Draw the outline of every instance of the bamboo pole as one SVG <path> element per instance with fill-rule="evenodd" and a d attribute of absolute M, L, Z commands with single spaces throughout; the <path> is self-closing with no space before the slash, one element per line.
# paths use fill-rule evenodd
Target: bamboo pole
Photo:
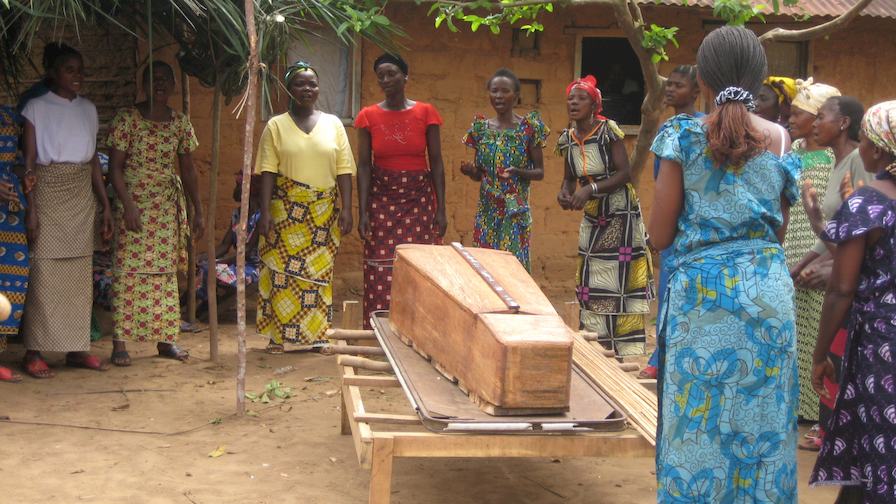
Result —
<path fill-rule="evenodd" d="M 216 292 L 216 235 L 215 231 L 217 207 L 218 179 L 220 156 L 220 140 L 221 118 L 221 87 L 216 85 L 213 97 L 212 132 L 212 158 L 209 179 L 209 195 L 206 238 L 207 238 L 207 266 L 208 270 L 206 283 L 209 327 L 209 348 L 210 358 L 214 363 L 219 363 L 218 326 L 218 316 Z"/>
<path fill-rule="evenodd" d="M 196 283 L 195 279 L 196 269 L 196 241 L 191 238 L 187 244 L 188 261 L 187 280 L 187 297 L 186 320 L 192 327 L 196 322 Z M 189 118 L 190 116 L 190 94 L 189 77 L 181 68 L 181 73 L 182 113 Z M 191 224 L 193 220 L 193 205 L 187 205 L 188 213 L 188 220 Z"/>
<path fill-rule="evenodd" d="M 246 338 L 245 255 L 250 194 L 251 175 L 257 100 L 256 96 L 259 62 L 254 6 L 253 0 L 244 0 L 249 49 L 248 74 L 245 127 L 243 141 L 243 156 L 241 198 L 239 223 L 237 233 L 237 339 L 238 347 L 237 388 L 237 415 L 245 415 Z"/>

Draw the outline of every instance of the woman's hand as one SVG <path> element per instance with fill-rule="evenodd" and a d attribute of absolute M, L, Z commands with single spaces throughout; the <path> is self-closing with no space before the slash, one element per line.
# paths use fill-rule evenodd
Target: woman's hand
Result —
<path fill-rule="evenodd" d="M 126 231 L 138 232 L 142 231 L 142 218 L 140 210 L 131 202 L 124 205 L 123 217 L 125 225 Z"/>
<path fill-rule="evenodd" d="M 32 189 L 33 189 L 37 182 L 37 177 L 33 171 L 25 171 L 22 182 L 23 184 L 23 192 L 26 194 L 30 193 Z"/>
<path fill-rule="evenodd" d="M 462 161 L 460 167 L 460 171 L 465 175 L 475 181 L 481 180 L 481 169 L 476 165 L 472 162 L 468 161 Z"/>
<path fill-rule="evenodd" d="M 827 256 L 823 259 L 817 259 L 804 268 L 795 280 L 795 285 L 805 288 L 818 289 L 823 289 L 826 287 L 832 271 L 833 257 Z"/>
<path fill-rule="evenodd" d="M 444 208 L 437 210 L 435 217 L 435 225 L 436 231 L 439 237 L 443 237 L 446 233 L 447 229 L 447 219 L 446 212 Z"/>
<path fill-rule="evenodd" d="M 557 200 L 562 209 L 567 210 L 572 209 L 571 197 L 565 186 L 558 192 Z"/>
<path fill-rule="evenodd" d="M 29 246 L 33 247 L 38 237 L 39 229 L 39 219 L 36 211 L 32 205 L 27 208 L 26 215 L 26 232 Z"/>
<path fill-rule="evenodd" d="M 353 218 L 351 208 L 347 207 L 348 208 L 342 208 L 338 219 L 338 223 L 341 234 L 344 236 L 348 235 L 351 231 L 353 224 Z"/>
<path fill-rule="evenodd" d="M 864 180 L 859 180 L 854 188 L 851 179 L 851 174 L 847 172 L 844 176 L 840 183 L 839 189 L 839 193 L 842 201 L 846 199 L 856 190 L 864 186 Z"/>
<path fill-rule="evenodd" d="M 268 210 L 262 210 L 260 216 L 257 228 L 261 236 L 268 237 L 271 233 L 273 228 L 271 215 Z"/>
<path fill-rule="evenodd" d="M 101 232 L 101 236 L 104 242 L 108 242 L 112 239 L 113 233 L 113 220 L 111 207 L 109 204 L 105 204 L 103 209 L 102 216 Z"/>
<path fill-rule="evenodd" d="M 593 193 L 591 185 L 586 185 L 581 187 L 575 191 L 571 198 L 571 207 L 576 210 L 581 210 L 592 196 Z"/>
<path fill-rule="evenodd" d="M 802 203 L 808 217 L 814 233 L 819 236 L 823 233 L 826 225 L 826 220 L 823 215 L 821 203 L 819 201 L 817 193 L 810 180 L 803 184 L 801 196 Z"/>
<path fill-rule="evenodd" d="M 191 223 L 193 236 L 193 239 L 196 240 L 200 239 L 204 235 L 205 229 L 205 222 L 204 217 L 200 211 L 194 210 L 193 218 Z"/>
<path fill-rule="evenodd" d="M 830 359 L 826 358 L 824 360 L 814 363 L 813 365 L 811 381 L 812 387 L 821 398 L 832 399 L 824 385 L 824 379 L 826 378 L 833 382 L 835 379 L 835 369 L 833 364 Z"/>
<path fill-rule="evenodd" d="M 508 167 L 498 172 L 500 178 L 507 179 L 511 178 L 512 176 L 516 176 L 522 178 L 520 175 L 521 169 L 514 167 Z"/>
<path fill-rule="evenodd" d="M 5 181 L 0 181 L 0 199 L 5 200 L 10 203 L 19 202 L 18 195 L 13 184 Z"/>
<path fill-rule="evenodd" d="M 372 237 L 372 232 L 369 221 L 369 218 L 365 211 L 359 215 L 359 224 L 358 229 L 359 235 L 362 241 L 369 241 Z"/>

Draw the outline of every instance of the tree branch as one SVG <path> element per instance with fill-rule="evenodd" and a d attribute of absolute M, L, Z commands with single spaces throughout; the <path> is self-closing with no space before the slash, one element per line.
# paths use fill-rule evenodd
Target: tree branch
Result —
<path fill-rule="evenodd" d="M 643 34 L 643 19 L 640 9 L 635 0 L 617 0 L 611 3 L 618 24 L 628 40 L 639 61 L 645 84 L 645 97 L 641 109 L 641 123 L 635 148 L 630 158 L 630 163 L 633 181 L 637 181 L 640 173 L 645 165 L 650 146 L 657 131 L 662 107 L 663 78 L 659 74 L 658 68 L 651 58 L 651 53 L 642 46 Z"/>
<path fill-rule="evenodd" d="M 790 30 L 779 28 L 775 28 L 767 32 L 759 37 L 760 41 L 765 42 L 781 41 L 782 42 L 799 42 L 825 36 L 846 26 L 866 8 L 873 0 L 860 0 L 848 10 L 830 21 L 810 28 L 798 30 Z"/>

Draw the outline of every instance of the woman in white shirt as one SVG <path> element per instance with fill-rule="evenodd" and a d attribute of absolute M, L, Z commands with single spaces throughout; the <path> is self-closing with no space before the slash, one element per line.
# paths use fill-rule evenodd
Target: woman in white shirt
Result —
<path fill-rule="evenodd" d="M 23 332 L 26 351 L 23 365 L 27 373 L 36 378 L 48 378 L 54 376 L 40 352 L 67 352 L 65 362 L 67 366 L 102 370 L 106 367 L 99 358 L 90 354 L 90 322 L 92 298 L 92 262 L 97 198 L 102 206 L 102 233 L 105 240 L 111 236 L 111 211 L 95 151 L 98 122 L 96 108 L 88 99 L 79 96 L 83 81 L 83 62 L 80 53 L 63 43 L 51 43 L 44 50 L 49 92 L 28 101 L 22 112 L 25 119 L 24 138 L 26 177 L 36 176 L 36 183 L 27 196 L 28 204 L 26 223 L 31 254 L 29 290 L 25 306 Z"/>

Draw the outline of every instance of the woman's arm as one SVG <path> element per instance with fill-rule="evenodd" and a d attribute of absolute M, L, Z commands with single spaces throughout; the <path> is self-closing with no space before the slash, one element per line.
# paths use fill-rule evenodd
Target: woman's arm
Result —
<path fill-rule="evenodd" d="M 651 245 L 660 250 L 668 248 L 673 242 L 678 232 L 677 222 L 683 208 L 684 196 L 682 167 L 678 162 L 667 159 L 661 159 L 660 170 L 655 184 L 654 201 L 651 207 L 650 219 L 647 227 Z"/>
<path fill-rule="evenodd" d="M 505 170 L 505 178 L 510 177 L 511 174 L 515 174 L 521 178 L 538 181 L 544 179 L 544 173 L 543 150 L 542 146 L 537 144 L 536 140 L 532 138 L 527 148 L 529 157 L 531 161 L 531 169 L 511 167 Z"/>
<path fill-rule="evenodd" d="M 261 178 L 260 193 L 259 197 L 260 201 L 260 217 L 257 227 L 258 231 L 261 235 L 268 236 L 273 228 L 270 212 L 270 206 L 272 198 L 275 181 L 277 174 L 272 172 L 261 172 Z"/>
<path fill-rule="evenodd" d="M 109 161 L 109 175 L 112 187 L 118 199 L 121 203 L 125 227 L 127 231 L 140 231 L 142 228 L 142 217 L 140 212 L 128 191 L 124 179 L 123 174 L 125 163 L 127 156 L 125 152 L 112 148 L 110 152 Z"/>
<path fill-rule="evenodd" d="M 358 128 L 358 233 L 364 241 L 369 240 L 372 236 L 370 228 L 370 220 L 367 215 L 367 201 L 370 197 L 370 173 L 372 168 L 371 161 L 373 158 L 371 151 L 370 140 L 370 132 L 365 128 Z"/>
<path fill-rule="evenodd" d="M 352 174 L 342 174 L 337 176 L 337 183 L 341 204 L 341 209 L 338 224 L 343 237 L 350 233 L 353 225 L 352 206 Z"/>
<path fill-rule="evenodd" d="M 786 233 L 789 224 L 790 208 L 790 201 L 783 195 L 781 195 L 780 202 L 782 217 L 782 224 L 775 232 L 779 243 L 783 245 L 785 241 Z"/>
<path fill-rule="evenodd" d="M 595 182 L 596 187 L 596 191 L 589 185 L 584 186 L 575 191 L 572 196 L 572 204 L 575 209 L 582 209 L 589 199 L 597 198 L 601 194 L 609 194 L 623 186 L 631 181 L 631 173 L 630 166 L 626 149 L 622 140 L 614 140 L 610 142 L 611 148 L 611 161 L 616 170 L 614 174 L 604 180 Z"/>
<path fill-rule="evenodd" d="M 817 252 L 810 250 L 801 260 L 790 269 L 790 273 L 791 277 L 795 280 L 806 267 L 816 259 L 821 256 Z"/>
<path fill-rule="evenodd" d="M 577 181 L 572 168 L 567 157 L 564 157 L 564 176 L 562 181 L 560 190 L 557 197 L 558 202 L 563 210 L 569 210 L 573 209 L 572 205 L 571 196 L 575 190 Z"/>
<path fill-rule="evenodd" d="M 32 123 L 26 119 L 23 135 L 25 168 L 23 183 L 25 186 L 26 197 L 28 205 L 26 212 L 26 231 L 29 244 L 33 246 L 38 236 L 39 228 L 39 223 L 34 195 L 28 186 L 28 180 L 34 180 L 35 175 L 34 171 L 36 164 L 36 132 Z"/>
<path fill-rule="evenodd" d="M 834 379 L 834 367 L 827 357 L 828 352 L 836 334 L 843 325 L 852 303 L 858 283 L 866 245 L 867 235 L 862 235 L 839 245 L 834 253 L 834 262 L 830 280 L 822 307 L 818 338 L 813 354 L 812 388 L 820 395 L 828 399 L 829 395 L 824 386 L 824 378 Z"/>
<path fill-rule="evenodd" d="M 198 176 L 190 153 L 185 153 L 178 156 L 181 173 L 181 177 L 184 187 L 193 209 L 193 220 L 192 224 L 194 239 L 198 239 L 203 236 L 205 229 L 205 222 L 203 217 L 201 201 L 198 188 Z"/>
<path fill-rule="evenodd" d="M 445 181 L 443 161 L 441 151 L 440 128 L 438 124 L 432 124 L 427 127 L 426 133 L 427 147 L 431 175 L 437 200 L 437 206 L 435 218 L 436 230 L 440 237 L 445 235 L 447 228 L 446 203 L 445 200 Z"/>
<path fill-rule="evenodd" d="M 99 200 L 103 208 L 102 215 L 101 235 L 104 240 L 111 240 L 113 231 L 111 207 L 106 190 L 102 172 L 97 154 L 95 153 L 91 161 L 92 171 L 92 184 L 94 193 Z"/>

